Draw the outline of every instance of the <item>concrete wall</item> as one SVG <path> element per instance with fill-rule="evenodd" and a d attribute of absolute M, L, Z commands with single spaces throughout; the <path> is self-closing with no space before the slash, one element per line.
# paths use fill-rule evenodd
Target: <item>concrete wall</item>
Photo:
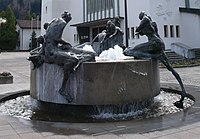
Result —
<path fill-rule="evenodd" d="M 195 23 L 191 22 L 190 28 L 193 27 L 195 28 L 193 34 L 200 34 L 198 29 L 199 27 L 199 22 L 200 22 L 198 18 L 192 17 L 195 15 L 191 15 L 191 17 L 183 15 L 179 11 L 179 7 L 185 7 L 185 0 L 127 0 L 128 12 L 128 24 L 130 37 L 129 42 L 129 46 L 134 46 L 142 42 L 147 41 L 146 36 L 143 37 L 132 39 L 131 29 L 132 27 L 136 28 L 139 24 L 138 14 L 142 11 L 146 11 L 148 15 L 150 15 L 154 21 L 156 21 L 158 25 L 159 33 L 161 37 L 164 41 L 166 45 L 166 49 L 171 49 L 171 44 L 178 42 L 186 43 L 186 45 L 197 45 L 195 44 L 187 43 L 189 38 L 192 34 L 187 35 L 188 33 L 186 27 L 188 25 L 189 21 L 193 21 L 193 18 Z M 72 13 L 72 20 L 66 28 L 63 37 L 73 45 L 78 44 L 74 40 L 74 36 L 77 32 L 75 27 L 69 27 L 69 25 L 74 24 L 83 23 L 83 0 L 58 0 L 54 1 L 52 0 L 43 0 L 42 21 L 42 25 L 45 21 L 49 21 L 55 17 L 59 17 L 61 12 L 62 13 L 65 9 Z M 176 37 L 176 34 L 174 37 L 170 37 L 170 26 L 173 26 L 175 34 L 175 30 L 176 26 L 179 26 L 180 30 L 180 37 Z M 190 8 L 200 8 L 200 0 L 190 0 Z M 120 16 L 123 17 L 125 16 L 124 11 L 124 0 L 119 0 L 120 6 Z M 168 26 L 169 37 L 164 37 L 164 25 Z M 122 30 L 125 30 L 124 20 L 121 20 L 121 26 Z M 45 6 L 48 5 L 48 10 L 49 10 L 48 14 L 45 14 Z M 195 42 L 199 37 L 197 36 Z M 193 38 L 192 40 L 189 42 L 193 42 Z M 124 38 L 125 41 L 125 35 Z"/>
<path fill-rule="evenodd" d="M 75 41 L 74 40 L 74 35 L 77 35 L 77 31 L 76 27 L 69 26 L 73 24 L 82 23 L 83 21 L 83 0 L 64 0 L 68 2 L 65 2 L 64 7 L 61 12 L 62 14 L 63 10 L 66 10 L 70 12 L 72 16 L 72 20 L 69 23 L 65 29 L 65 31 L 63 35 L 64 38 L 73 45 L 79 44 Z"/>
<path fill-rule="evenodd" d="M 181 13 L 182 30 L 182 35 L 184 39 L 181 41 L 185 44 L 193 48 L 200 48 L 200 16 L 196 14 L 185 13 Z"/>
<path fill-rule="evenodd" d="M 23 29 L 23 45 L 21 48 L 21 44 L 20 47 L 21 49 L 19 50 L 29 50 L 29 45 L 31 42 L 31 35 L 33 30 L 29 29 Z M 34 29 L 35 33 L 36 33 L 36 37 L 40 35 L 38 34 L 42 34 L 40 32 L 40 29 L 36 29 L 38 30 Z"/>
<path fill-rule="evenodd" d="M 36 37 L 40 35 L 41 34 L 41 30 L 39 29 L 24 29 L 20 28 L 17 24 L 16 27 L 17 32 L 19 32 L 19 39 L 20 41 L 19 48 L 16 49 L 23 50 L 29 50 L 29 45 L 31 41 L 31 35 L 33 30 L 35 31 L 36 35 Z"/>
<path fill-rule="evenodd" d="M 42 0 L 42 22 L 41 20 L 42 25 L 46 22 L 50 22 L 52 19 L 60 17 L 63 12 L 63 11 L 67 11 L 71 13 L 72 15 L 72 19 L 66 27 L 64 31 L 63 36 L 64 40 L 68 41 L 69 42 L 73 45 L 78 44 L 74 42 L 74 35 L 77 34 L 76 28 L 74 27 L 70 27 L 71 24 L 75 24 L 80 23 L 83 21 L 83 5 L 82 0 L 78 0 L 74 1 L 70 0 Z M 43 35 L 45 32 L 43 28 L 42 33 Z M 46 6 L 48 10 L 46 11 Z"/>
<path fill-rule="evenodd" d="M 190 4 L 190 8 L 193 8 L 200 9 L 200 0 L 189 0 Z"/>
<path fill-rule="evenodd" d="M 177 42 L 181 42 L 183 39 L 183 30 L 181 24 L 181 20 L 180 16 L 179 7 L 184 7 L 185 5 L 185 0 L 151 0 L 150 5 L 151 5 L 150 10 L 151 8 L 150 14 L 152 18 L 152 20 L 156 21 L 156 22 L 158 26 L 159 33 L 161 37 L 164 41 L 166 46 L 166 49 L 170 49 L 171 47 L 171 43 Z M 168 25 L 168 29 L 169 37 L 164 37 L 164 25 Z M 180 37 L 176 37 L 176 33 L 175 28 L 177 25 L 180 26 Z M 174 37 L 170 37 L 170 26 L 173 26 L 174 28 Z"/>
<path fill-rule="evenodd" d="M 53 15 L 53 8 L 52 1 L 54 0 L 42 0 L 42 4 L 41 15 L 42 15 L 41 20 L 41 34 L 44 34 L 45 32 L 45 30 L 43 28 L 44 23 L 49 22 L 54 18 Z"/>
<path fill-rule="evenodd" d="M 139 18 L 138 20 L 138 15 L 141 11 L 145 11 L 147 14 L 151 16 L 152 20 L 156 22 L 158 26 L 159 33 L 161 37 L 164 41 L 166 46 L 166 49 L 170 49 L 171 47 L 171 43 L 177 42 L 181 42 L 183 37 L 182 35 L 179 37 L 170 37 L 170 36 L 166 38 L 164 36 L 164 25 L 168 25 L 168 32 L 170 32 L 169 28 L 171 24 L 172 25 L 174 26 L 174 32 L 175 30 L 175 26 L 180 26 L 180 31 L 182 30 L 181 25 L 181 20 L 180 16 L 179 7 L 184 7 L 185 5 L 185 0 L 137 0 L 131 1 L 133 0 L 128 0 L 128 26 L 129 28 L 134 27 L 134 28 L 138 26 L 140 22 Z M 130 30 L 130 37 L 129 44 L 132 46 L 136 45 L 145 41 L 147 41 L 147 40 L 146 36 L 140 36 L 139 40 L 137 37 L 134 39 L 132 39 L 131 28 Z"/>
<path fill-rule="evenodd" d="M 145 11 L 148 15 L 150 12 L 150 0 L 128 0 L 127 4 L 128 6 L 127 5 L 128 13 L 128 24 L 129 32 L 130 36 L 129 43 L 130 46 L 134 46 L 142 42 L 146 42 L 147 40 L 146 36 L 140 36 L 140 38 L 135 37 L 135 39 L 132 39 L 133 33 L 132 35 L 131 28 L 134 27 L 134 31 L 138 25 L 139 27 L 140 22 L 139 18 L 137 17 L 139 17 L 139 13 L 142 11 Z"/>

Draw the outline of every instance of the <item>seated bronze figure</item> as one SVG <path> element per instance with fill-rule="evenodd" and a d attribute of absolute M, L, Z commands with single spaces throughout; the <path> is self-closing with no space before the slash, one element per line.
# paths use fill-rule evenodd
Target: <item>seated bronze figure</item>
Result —
<path fill-rule="evenodd" d="M 100 45 L 100 46 L 97 53 L 99 56 L 104 50 L 108 50 L 110 48 L 114 48 L 115 45 L 117 45 L 121 47 L 123 49 L 125 49 L 125 47 L 123 43 L 123 34 L 124 34 L 122 30 L 120 29 L 119 24 L 117 19 L 116 19 L 112 21 L 110 20 L 108 21 L 106 25 L 106 30 L 103 30 L 101 33 L 97 34 L 97 35 L 92 41 L 91 45 L 93 45 L 94 41 L 98 39 L 98 41 Z"/>
<path fill-rule="evenodd" d="M 33 62 L 34 66 L 34 68 L 36 68 L 40 67 L 43 63 L 56 64 L 62 67 L 64 71 L 64 75 L 61 87 L 59 91 L 59 93 L 65 97 L 68 102 L 71 102 L 73 99 L 70 95 L 65 93 L 65 90 L 67 82 L 71 73 L 75 71 L 82 62 L 89 61 L 95 61 L 95 56 L 96 54 L 94 52 L 86 51 L 82 49 L 72 47 L 70 43 L 67 42 L 62 39 L 63 30 L 67 24 L 72 18 L 70 13 L 65 11 L 61 16 L 61 18 L 57 18 L 53 19 L 50 23 L 45 23 L 44 25 L 44 29 L 46 29 L 46 33 L 45 35 L 38 38 L 38 42 L 42 44 L 42 47 L 37 48 L 31 51 L 31 56 L 27 59 Z"/>
<path fill-rule="evenodd" d="M 167 57 L 164 51 L 165 49 L 165 45 L 163 41 L 158 34 L 157 24 L 156 23 L 152 21 L 151 17 L 146 14 L 145 12 L 141 12 L 139 15 L 139 19 L 141 20 L 140 24 L 136 30 L 137 34 L 142 35 L 146 35 L 148 39 L 148 42 L 142 43 L 133 47 L 128 47 L 124 52 L 125 55 L 128 56 L 132 56 L 136 58 L 147 59 L 157 59 L 161 61 L 166 67 L 169 71 L 171 71 L 179 83 L 181 87 L 182 92 L 181 93 L 181 99 L 173 104 L 179 108 L 183 108 L 183 101 L 187 94 L 185 90 L 184 86 L 181 79 L 179 75 L 173 68 L 169 62 Z"/>

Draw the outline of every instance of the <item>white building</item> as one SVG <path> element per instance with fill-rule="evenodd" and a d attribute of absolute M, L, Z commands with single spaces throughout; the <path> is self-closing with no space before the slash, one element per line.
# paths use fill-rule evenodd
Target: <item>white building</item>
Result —
<path fill-rule="evenodd" d="M 73 19 L 66 28 L 64 32 L 63 37 L 73 45 L 77 44 L 91 41 L 96 35 L 98 33 L 105 29 L 106 23 L 109 19 L 113 19 L 115 17 L 119 17 L 120 19 L 122 31 L 123 29 L 126 34 L 125 11 L 125 1 L 127 2 L 127 24 L 128 40 L 129 46 L 133 46 L 148 40 L 145 36 L 140 37 L 133 35 L 135 34 L 135 30 L 139 24 L 138 14 L 142 11 L 144 11 L 151 16 L 152 20 L 156 21 L 159 31 L 160 36 L 164 41 L 167 49 L 171 49 L 187 57 L 193 57 L 188 55 L 188 50 L 192 50 L 195 48 L 200 48 L 200 0 L 43 0 L 42 3 L 42 25 L 46 22 L 50 22 L 53 18 L 60 17 L 60 14 L 65 10 L 69 11 L 72 15 Z M 126 35 L 124 35 L 124 45 L 126 41 Z M 44 29 L 42 32 L 44 33 Z"/>
<path fill-rule="evenodd" d="M 41 23 L 40 21 L 32 20 L 17 20 L 16 23 L 16 30 L 19 34 L 19 43 L 16 49 L 21 50 L 30 50 L 29 45 L 31 41 L 31 35 L 34 30 L 36 34 L 36 36 L 39 36 L 41 33 Z"/>

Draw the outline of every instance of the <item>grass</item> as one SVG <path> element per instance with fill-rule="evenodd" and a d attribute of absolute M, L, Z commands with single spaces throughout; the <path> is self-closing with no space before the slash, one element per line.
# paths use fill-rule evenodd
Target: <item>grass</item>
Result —
<path fill-rule="evenodd" d="M 171 64 L 173 68 L 183 67 L 187 67 L 200 65 L 200 59 L 196 59 L 188 60 L 190 59 L 186 59 L 181 61 L 174 61 L 169 63 Z M 162 68 L 165 67 L 162 63 L 160 63 L 160 67 Z"/>

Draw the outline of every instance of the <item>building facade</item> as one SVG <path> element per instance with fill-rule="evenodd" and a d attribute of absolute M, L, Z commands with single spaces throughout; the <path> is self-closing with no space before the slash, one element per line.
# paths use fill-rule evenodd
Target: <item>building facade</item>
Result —
<path fill-rule="evenodd" d="M 124 35 L 124 45 L 127 37 L 129 46 L 134 46 L 147 40 L 146 36 L 139 36 L 135 35 L 135 31 L 140 22 L 138 15 L 141 11 L 145 11 L 149 15 L 151 16 L 152 20 L 156 22 L 158 26 L 159 33 L 161 37 L 164 41 L 166 45 L 166 49 L 170 49 L 174 46 L 187 47 L 190 49 L 196 48 L 200 48 L 200 0 L 55 0 L 42 0 L 42 25 L 46 22 L 50 22 L 54 18 L 60 17 L 60 14 L 65 10 L 69 11 L 72 15 L 73 19 L 66 28 L 63 35 L 64 39 L 68 41 L 73 45 L 75 45 L 86 42 L 90 42 L 98 33 L 105 29 L 107 20 L 117 17 L 120 19 L 120 26 L 127 36 Z M 126 16 L 125 7 L 127 7 L 127 19 Z M 127 2 L 127 5 L 124 3 Z M 41 32 L 44 33 L 44 30 Z"/>
<path fill-rule="evenodd" d="M 16 23 L 16 31 L 17 31 L 19 35 L 18 44 L 16 47 L 17 50 L 30 50 L 29 44 L 31 43 L 31 36 L 33 31 L 35 31 L 37 37 L 38 36 L 41 34 L 41 23 L 40 21 L 32 20 L 17 20 Z"/>

